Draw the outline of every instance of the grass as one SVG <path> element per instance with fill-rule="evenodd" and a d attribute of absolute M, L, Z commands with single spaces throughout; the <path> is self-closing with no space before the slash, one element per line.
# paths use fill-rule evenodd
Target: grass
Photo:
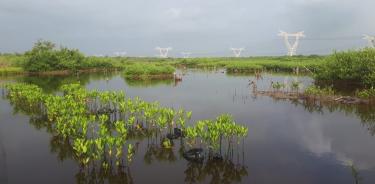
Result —
<path fill-rule="evenodd" d="M 124 69 L 124 74 L 126 78 L 137 79 L 143 79 L 162 78 L 173 78 L 173 73 L 175 72 L 175 68 L 170 65 L 165 65 L 149 63 L 134 63 L 136 64 L 131 64 L 127 65 Z"/>
<path fill-rule="evenodd" d="M 19 74 L 24 73 L 24 70 L 20 67 L 1 67 L 0 70 L 0 75 L 4 75 L 15 74 Z"/>
<path fill-rule="evenodd" d="M 356 96 L 363 99 L 375 99 L 375 88 L 373 87 L 372 87 L 368 89 L 359 90 L 356 92 Z"/>
<path fill-rule="evenodd" d="M 177 65 L 183 65 L 188 67 L 205 68 L 215 67 L 218 68 L 226 68 L 228 73 L 248 73 L 253 72 L 256 70 L 272 70 L 290 72 L 294 71 L 295 68 L 299 67 L 301 71 L 307 70 L 314 71 L 322 64 L 325 63 L 324 56 L 299 56 L 291 57 L 283 56 L 281 57 L 259 57 L 237 58 L 202 58 L 182 59 L 178 59 L 173 62 Z"/>
<path fill-rule="evenodd" d="M 302 71 L 306 68 L 314 72 L 318 66 L 321 65 L 325 57 L 321 56 L 298 56 L 292 57 L 282 56 L 280 57 L 257 57 L 235 58 L 191 58 L 187 59 L 177 58 L 150 58 L 128 57 L 84 57 L 84 59 L 70 68 L 74 68 L 74 70 L 84 70 L 97 68 L 108 69 L 112 68 L 121 69 L 126 69 L 125 73 L 129 76 L 136 76 L 134 75 L 143 76 L 156 75 L 160 73 L 163 75 L 166 73 L 171 74 L 171 66 L 175 66 L 177 67 L 182 66 L 190 68 L 225 68 L 228 73 L 250 73 L 256 70 L 271 70 L 288 72 L 292 72 L 298 66 Z M 0 68 L 17 67 L 24 67 L 25 72 L 31 69 L 26 67 L 27 58 L 25 55 L 8 55 L 6 56 L 0 56 Z M 68 57 L 61 63 L 59 65 L 67 64 L 72 64 Z M 146 65 L 152 64 L 152 66 L 142 69 Z M 39 62 L 35 61 L 36 65 L 40 66 Z M 140 64 L 136 66 L 130 66 L 134 64 Z M 60 71 L 64 69 L 56 69 Z"/>
<path fill-rule="evenodd" d="M 333 88 L 331 87 L 322 87 L 324 88 L 317 86 L 313 85 L 308 87 L 307 87 L 304 92 L 304 94 L 311 96 L 331 96 L 335 95 L 335 92 Z"/>
<path fill-rule="evenodd" d="M 19 74 L 24 72 L 24 71 L 21 66 L 25 56 L 13 54 L 2 54 L 4 55 L 0 55 L 0 75 Z"/>

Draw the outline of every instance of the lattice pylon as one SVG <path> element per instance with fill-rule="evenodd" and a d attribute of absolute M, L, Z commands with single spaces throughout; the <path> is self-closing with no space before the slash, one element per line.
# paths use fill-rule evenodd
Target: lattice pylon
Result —
<path fill-rule="evenodd" d="M 279 36 L 283 37 L 284 39 L 285 44 L 288 50 L 288 53 L 286 53 L 290 56 L 296 55 L 296 52 L 299 44 L 300 38 L 304 38 L 305 36 L 303 31 L 295 33 L 289 33 L 282 31 L 280 31 L 278 35 Z M 289 37 L 291 37 L 295 38 L 295 41 L 292 45 L 289 41 Z"/>
<path fill-rule="evenodd" d="M 368 41 L 368 43 L 370 47 L 375 48 L 375 36 L 364 35 L 363 39 Z"/>
<path fill-rule="evenodd" d="M 118 57 L 122 57 L 127 55 L 127 52 L 123 51 L 124 52 L 114 52 L 114 56 Z"/>
<path fill-rule="evenodd" d="M 181 52 L 181 54 L 183 57 L 184 58 L 190 58 L 191 53 L 189 52 Z"/>
<path fill-rule="evenodd" d="M 246 50 L 243 48 L 230 48 L 230 51 L 231 49 L 235 57 L 240 57 L 243 50 Z"/>
<path fill-rule="evenodd" d="M 154 48 L 159 51 L 159 57 L 163 58 L 167 58 L 168 56 L 169 51 L 173 49 L 170 47 L 164 48 L 158 47 Z"/>

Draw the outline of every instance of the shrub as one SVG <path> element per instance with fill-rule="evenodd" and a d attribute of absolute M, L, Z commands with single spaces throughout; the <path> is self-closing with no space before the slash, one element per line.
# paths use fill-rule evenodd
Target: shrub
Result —
<path fill-rule="evenodd" d="M 367 99 L 371 99 L 375 98 L 375 88 L 373 87 L 372 87 L 368 89 L 364 89 L 360 91 L 358 91 L 356 92 L 356 96 L 358 96 L 360 98 Z"/>
<path fill-rule="evenodd" d="M 32 72 L 46 71 L 59 70 L 78 70 L 84 59 L 84 55 L 75 49 L 70 49 L 62 47 L 60 48 L 56 48 L 55 44 L 51 42 L 47 41 L 40 40 L 35 43 L 33 49 L 25 53 L 26 58 L 24 65 L 23 63 L 24 70 Z"/>
<path fill-rule="evenodd" d="M 134 64 L 129 64 L 129 65 L 125 67 L 125 71 L 124 72 L 125 76 L 128 76 L 132 78 L 140 78 L 150 76 L 155 76 L 160 75 L 158 76 L 167 75 L 173 75 L 174 71 L 175 73 L 175 68 L 169 65 L 158 65 L 150 63 L 138 63 Z"/>
<path fill-rule="evenodd" d="M 360 83 L 365 86 L 375 86 L 375 49 L 370 48 L 366 48 L 358 51 L 336 52 L 334 54 L 327 58 L 327 62 L 320 67 L 317 72 L 315 76 L 316 80 L 330 80 L 328 81 L 342 80 Z"/>

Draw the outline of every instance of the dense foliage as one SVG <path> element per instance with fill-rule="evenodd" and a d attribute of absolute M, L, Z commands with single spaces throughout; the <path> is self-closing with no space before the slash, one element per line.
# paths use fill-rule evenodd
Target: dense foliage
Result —
<path fill-rule="evenodd" d="M 170 65 L 165 65 L 150 63 L 136 63 L 134 64 L 130 64 L 125 67 L 124 71 L 124 75 L 128 78 L 144 78 L 163 77 L 161 78 L 168 77 L 173 77 L 173 73 L 175 72 L 175 68 Z"/>
<path fill-rule="evenodd" d="M 26 58 L 23 66 L 25 71 L 36 72 L 44 71 L 65 70 L 76 70 L 80 68 L 85 59 L 84 55 L 75 49 L 71 49 L 63 47 L 57 49 L 54 43 L 47 41 L 40 40 L 35 43 L 33 49 L 25 53 Z"/>
<path fill-rule="evenodd" d="M 375 86 L 375 49 L 370 48 L 366 48 L 358 51 L 336 52 L 334 54 L 327 58 L 327 62 L 321 66 L 316 74 L 315 78 L 319 80 L 333 81 L 347 81 L 359 83 L 368 87 Z"/>

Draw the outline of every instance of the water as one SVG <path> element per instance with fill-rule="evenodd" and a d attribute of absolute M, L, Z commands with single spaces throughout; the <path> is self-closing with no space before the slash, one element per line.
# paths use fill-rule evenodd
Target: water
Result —
<path fill-rule="evenodd" d="M 285 100 L 275 100 L 269 97 L 254 96 L 248 86 L 249 80 L 255 80 L 253 76 L 232 76 L 219 72 L 189 71 L 180 84 L 173 81 L 153 81 L 143 82 L 127 81 L 118 74 L 89 74 L 78 76 L 60 77 L 16 77 L 0 78 L 0 82 L 25 82 L 37 84 L 49 93 L 56 92 L 60 85 L 67 82 L 79 81 L 89 89 L 110 90 L 123 90 L 131 97 L 138 96 L 147 101 L 158 101 L 164 106 L 184 109 L 193 111 L 193 120 L 204 119 L 212 119 L 223 113 L 231 113 L 236 121 L 249 126 L 249 136 L 245 139 L 243 153 L 241 144 L 235 152 L 232 161 L 224 164 L 208 163 L 204 165 L 189 163 L 178 154 L 179 145 L 169 152 L 157 147 L 150 147 L 149 140 L 137 141 L 138 149 L 132 164 L 124 169 L 122 174 L 106 176 L 106 183 L 211 183 L 287 183 L 357 183 L 375 183 L 375 140 L 373 136 L 375 132 L 375 112 L 373 107 L 353 106 L 352 107 L 329 104 L 317 107 L 310 104 Z M 0 183 L 83 183 L 93 180 L 100 181 L 99 171 L 82 170 L 69 154 L 69 148 L 46 129 L 43 124 L 16 110 L 7 99 L 3 98 L 0 101 Z M 280 75 L 265 75 L 263 79 L 258 81 L 258 88 L 267 89 L 271 81 L 301 80 L 305 87 L 312 82 L 311 78 Z M 155 153 L 151 158 L 149 153 Z"/>

